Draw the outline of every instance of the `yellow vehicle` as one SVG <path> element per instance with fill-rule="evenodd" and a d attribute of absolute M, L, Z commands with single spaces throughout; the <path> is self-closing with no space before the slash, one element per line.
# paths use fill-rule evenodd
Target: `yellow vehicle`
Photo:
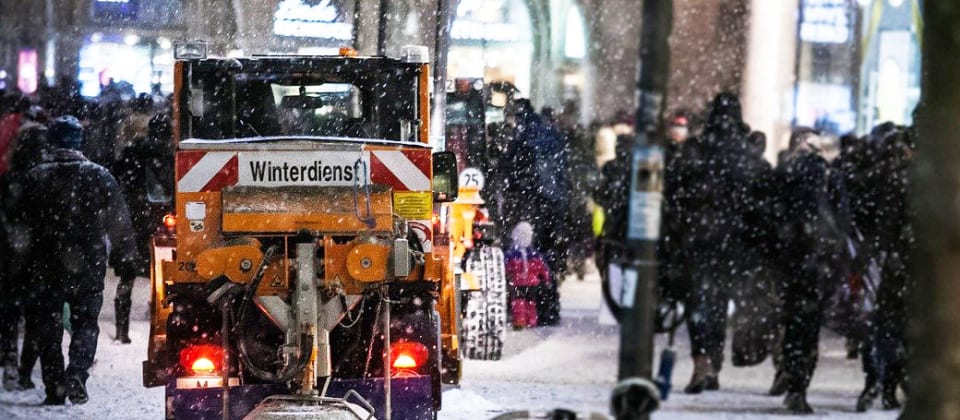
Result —
<path fill-rule="evenodd" d="M 433 239 L 436 204 L 457 198 L 456 160 L 450 153 L 433 153 L 427 143 L 429 120 L 429 73 L 425 47 L 404 48 L 402 59 L 359 57 L 349 51 L 333 56 L 210 59 L 200 56 L 175 62 L 174 112 L 176 151 L 176 226 L 174 235 L 153 237 L 151 278 L 153 288 L 149 350 L 143 369 L 145 386 L 165 386 L 167 418 L 278 418 L 293 412 L 311 413 L 313 418 L 434 418 L 440 408 L 441 380 L 458 381 L 460 363 L 456 327 L 458 314 L 448 247 Z M 189 54 L 191 45 L 176 46 Z"/>

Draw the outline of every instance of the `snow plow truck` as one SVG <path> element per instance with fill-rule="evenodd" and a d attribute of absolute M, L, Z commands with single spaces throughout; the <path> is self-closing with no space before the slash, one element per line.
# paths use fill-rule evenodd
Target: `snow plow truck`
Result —
<path fill-rule="evenodd" d="M 449 152 L 433 153 L 428 143 L 430 79 L 426 47 L 404 47 L 400 58 L 360 57 L 347 48 L 337 56 L 256 56 L 248 58 L 206 58 L 202 47 L 178 43 L 174 76 L 175 210 L 172 233 L 153 236 L 151 267 L 152 294 L 149 351 L 142 368 L 145 387 L 165 387 L 166 418 L 205 419 L 331 418 L 432 419 L 441 407 L 441 382 L 459 382 L 458 305 L 448 241 L 436 237 L 439 203 L 454 201 L 458 192 L 456 158 Z"/>

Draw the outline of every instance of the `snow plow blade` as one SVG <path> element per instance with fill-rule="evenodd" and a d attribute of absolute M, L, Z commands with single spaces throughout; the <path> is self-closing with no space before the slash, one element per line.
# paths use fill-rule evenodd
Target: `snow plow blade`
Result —
<path fill-rule="evenodd" d="M 293 418 L 300 419 L 359 420 L 373 419 L 373 407 L 354 391 L 350 391 L 342 398 L 307 397 L 291 396 L 271 396 L 264 400 L 243 419 L 245 420 L 280 420 Z"/>

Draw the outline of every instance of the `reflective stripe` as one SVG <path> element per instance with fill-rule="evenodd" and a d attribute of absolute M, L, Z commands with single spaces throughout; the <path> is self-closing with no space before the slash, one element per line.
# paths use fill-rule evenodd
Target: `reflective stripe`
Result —
<path fill-rule="evenodd" d="M 377 159 L 381 161 L 386 168 L 410 191 L 429 191 L 431 188 L 430 180 L 427 175 L 419 168 L 401 151 L 387 151 L 377 150 L 372 152 Z"/>
<path fill-rule="evenodd" d="M 200 192 L 224 167 L 237 154 L 226 152 L 208 152 L 178 181 L 178 192 Z"/>

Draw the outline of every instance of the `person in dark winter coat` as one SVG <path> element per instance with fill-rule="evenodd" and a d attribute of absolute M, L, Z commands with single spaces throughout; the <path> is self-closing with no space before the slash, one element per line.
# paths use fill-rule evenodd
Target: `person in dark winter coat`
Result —
<path fill-rule="evenodd" d="M 149 134 L 147 138 L 140 139 L 124 150 L 120 160 L 116 164 L 113 172 L 123 191 L 136 231 L 136 243 L 138 252 L 137 273 L 145 276 L 149 265 L 150 243 L 151 236 L 165 214 L 172 210 L 173 180 L 173 170 L 172 125 L 169 117 L 163 114 L 158 114 L 149 121 Z M 132 290 L 135 276 L 121 276 L 115 301 L 116 325 L 117 330 L 116 339 L 124 344 L 131 343 L 128 332 Z"/>
<path fill-rule="evenodd" d="M 560 133 L 563 140 L 566 162 L 565 175 L 568 187 L 569 205 L 566 215 L 565 224 L 568 236 L 568 260 L 579 281 L 584 278 L 587 260 L 592 253 L 593 237 L 589 206 L 590 195 L 596 186 L 599 174 L 594 150 L 585 131 L 577 122 L 577 107 L 571 102 L 566 102 L 559 120 Z"/>
<path fill-rule="evenodd" d="M 907 306 L 914 287 L 909 268 L 914 238 L 910 222 L 908 168 L 912 157 L 913 131 L 908 129 L 896 129 L 884 133 L 882 138 L 875 144 L 877 160 L 875 167 L 868 175 L 876 212 L 872 231 L 865 235 L 880 266 L 881 280 L 876 291 L 876 310 L 871 314 L 872 326 L 869 337 L 863 344 L 863 359 L 866 376 L 865 388 L 858 399 L 856 409 L 864 412 L 879 392 L 882 396 L 882 405 L 886 410 L 901 407 L 896 395 L 897 388 L 906 385 L 906 359 L 908 352 L 906 329 L 909 315 Z"/>
<path fill-rule="evenodd" d="M 500 161 L 499 173 L 508 175 L 504 203 L 504 226 L 513 226 L 521 221 L 529 221 L 539 233 L 535 246 L 542 252 L 554 276 L 565 269 L 564 257 L 566 250 L 564 218 L 567 210 L 566 187 L 562 163 L 563 146 L 558 132 L 544 123 L 540 115 L 535 112 L 528 99 L 519 99 L 511 106 L 512 134 L 503 157 Z M 556 288 L 559 282 L 552 282 L 550 289 L 540 289 L 546 293 L 541 297 L 540 316 L 540 325 L 554 325 L 559 322 L 559 294 Z"/>
<path fill-rule="evenodd" d="M 29 233 L 31 240 L 27 266 L 33 278 L 33 288 L 27 292 L 27 327 L 39 332 L 38 343 L 47 405 L 63 405 L 67 396 L 75 404 L 85 403 L 88 399 L 85 384 L 96 352 L 99 329 L 97 321 L 102 304 L 104 280 L 108 257 L 108 239 L 113 252 L 121 256 L 115 269 L 122 273 L 135 270 L 133 236 L 129 215 L 118 184 L 106 169 L 87 160 L 78 150 L 82 143 L 82 128 L 78 120 L 70 115 L 55 119 L 50 125 L 48 137 L 51 148 L 43 156 L 39 163 L 23 175 L 22 188 L 30 192 L 22 197 L 15 211 Z M 70 305 L 72 331 L 69 352 L 70 363 L 65 372 L 61 345 L 63 333 L 62 313 L 65 302 Z"/>
<path fill-rule="evenodd" d="M 783 245 L 780 263 L 786 276 L 783 294 L 784 334 L 782 348 L 783 361 L 775 379 L 774 389 L 784 389 L 787 394 L 785 401 L 788 410 L 797 413 L 813 413 L 806 399 L 806 394 L 817 363 L 819 336 L 825 307 L 828 299 L 845 279 L 847 274 L 843 261 L 849 227 L 849 209 L 842 183 L 842 177 L 830 171 L 828 163 L 818 154 L 814 141 L 819 133 L 802 127 L 794 132 L 790 142 L 790 149 L 778 171 L 779 187 L 784 212 L 779 235 Z"/>
<path fill-rule="evenodd" d="M 747 193 L 743 195 L 743 253 L 740 259 L 743 269 L 742 274 L 736 280 L 733 296 L 736 308 L 733 318 L 732 359 L 733 366 L 752 366 L 760 363 L 772 353 L 775 366 L 779 366 L 779 351 L 776 347 L 781 332 L 779 291 L 782 278 L 774 263 L 780 243 L 777 239 L 777 213 L 779 208 L 775 200 L 777 194 L 773 169 L 763 156 L 766 144 L 766 136 L 760 132 L 752 132 L 747 139 L 748 157 L 744 166 L 751 175 L 751 181 Z"/>
<path fill-rule="evenodd" d="M 661 303 L 682 303 L 688 298 L 690 281 L 683 250 L 681 242 L 686 235 L 687 218 L 678 202 L 680 194 L 687 188 L 685 174 L 681 166 L 685 150 L 689 144 L 689 124 L 687 116 L 683 113 L 679 113 L 668 123 L 667 142 L 664 149 L 664 171 L 663 200 L 661 210 L 661 233 L 657 249 L 659 265 L 658 274 L 658 293 Z"/>
<path fill-rule="evenodd" d="M 498 178 L 503 179 L 505 184 L 503 217 L 502 226 L 514 226 L 518 223 L 525 220 L 529 221 L 533 219 L 537 212 L 533 198 L 537 193 L 536 153 L 532 139 L 539 131 L 540 122 L 528 100 L 519 100 L 508 107 L 507 120 L 503 129 L 503 133 L 505 145 L 502 157 L 498 162 Z M 509 243 L 508 235 L 502 242 Z"/>
<path fill-rule="evenodd" d="M 505 255 L 504 264 L 510 288 L 510 309 L 514 328 L 534 327 L 538 325 L 538 308 L 542 287 L 548 287 L 551 280 L 551 275 L 546 263 L 533 246 L 534 233 L 531 225 L 526 222 L 521 222 L 514 227 L 511 234 L 512 240 L 511 247 Z"/>
<path fill-rule="evenodd" d="M 46 127 L 29 122 L 20 129 L 10 157 L 10 170 L 0 177 L 0 350 L 2 354 L 4 371 L 3 378 L 4 389 L 9 390 L 34 388 L 29 373 L 36 362 L 36 331 L 28 329 L 24 339 L 23 352 L 19 367 L 17 360 L 17 346 L 19 331 L 19 321 L 23 313 L 23 298 L 29 276 L 23 269 L 29 257 L 29 236 L 16 212 L 16 206 L 27 192 L 23 189 L 22 178 L 24 173 L 38 163 L 46 146 Z M 21 366 L 30 366 L 26 375 L 20 375 Z"/>
<path fill-rule="evenodd" d="M 617 139 L 614 159 L 605 163 L 601 169 L 598 186 L 593 193 L 593 198 L 598 205 L 603 208 L 604 220 L 596 255 L 597 267 L 604 276 L 611 261 L 623 256 L 625 245 L 627 229 L 627 206 L 633 137 L 629 135 L 620 135 Z"/>
<path fill-rule="evenodd" d="M 728 93 L 720 93 L 713 101 L 703 134 L 690 140 L 678 166 L 685 184 L 676 192 L 675 205 L 688 221 L 681 243 L 691 282 L 691 290 L 685 306 L 688 310 L 687 325 L 690 334 L 692 355 L 695 368 L 690 382 L 684 390 L 688 393 L 719 389 L 718 373 L 722 365 L 728 302 L 730 298 L 729 291 L 733 281 L 744 273 L 745 269 L 741 264 L 744 245 L 743 205 L 747 200 L 753 176 L 748 160 L 746 139 L 751 129 L 743 122 L 738 97 Z"/>

